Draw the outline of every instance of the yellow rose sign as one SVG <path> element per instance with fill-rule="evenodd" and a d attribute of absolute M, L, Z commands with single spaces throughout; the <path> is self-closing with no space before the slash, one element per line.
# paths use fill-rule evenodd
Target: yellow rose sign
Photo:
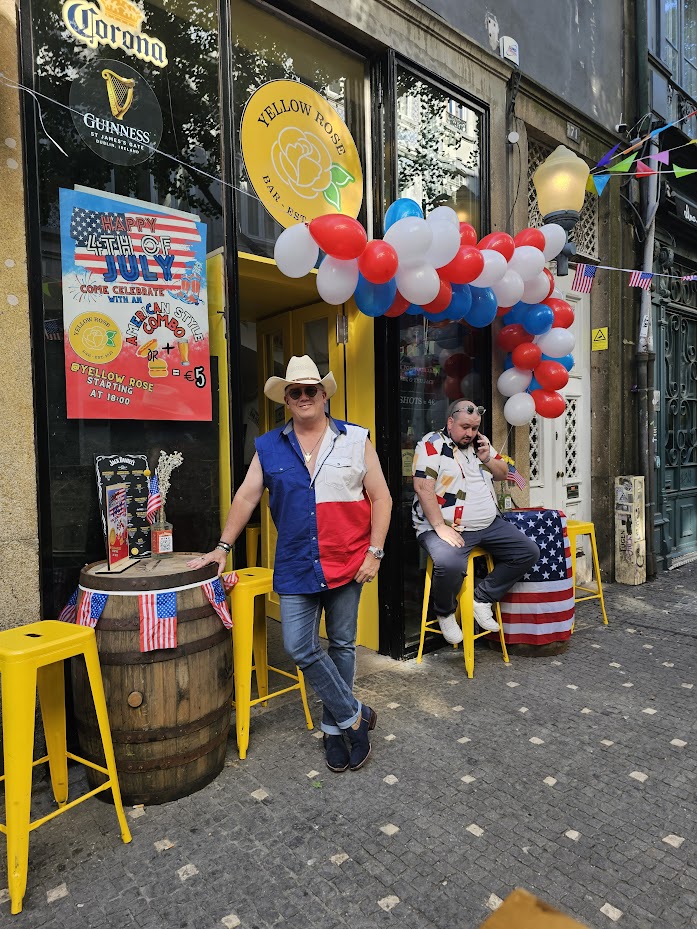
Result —
<path fill-rule="evenodd" d="M 261 85 L 247 102 L 241 122 L 241 146 L 248 177 L 258 197 L 270 214 L 285 227 L 331 213 L 343 213 L 355 218 L 360 210 L 363 194 L 363 177 L 357 148 L 341 117 L 328 101 L 309 87 L 294 81 L 278 80 Z"/>

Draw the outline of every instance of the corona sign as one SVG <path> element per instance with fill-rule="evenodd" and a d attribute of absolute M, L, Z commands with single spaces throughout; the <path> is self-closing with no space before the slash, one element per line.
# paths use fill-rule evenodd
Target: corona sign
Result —
<path fill-rule="evenodd" d="M 312 89 L 296 81 L 279 80 L 264 84 L 255 91 L 246 104 L 241 125 L 241 145 L 248 177 L 260 201 L 275 220 L 286 227 L 299 222 L 308 222 L 320 215 L 342 213 L 355 218 L 360 210 L 363 194 L 363 179 L 359 156 L 354 140 L 339 114 L 326 99 Z"/>
<path fill-rule="evenodd" d="M 76 39 L 94 49 L 101 45 L 107 45 L 114 49 L 119 49 L 162 68 L 168 64 L 166 49 L 164 43 L 140 31 L 144 16 L 143 11 L 130 0 L 98 0 L 98 6 L 87 0 L 66 0 L 62 7 L 62 17 L 64 24 Z"/>

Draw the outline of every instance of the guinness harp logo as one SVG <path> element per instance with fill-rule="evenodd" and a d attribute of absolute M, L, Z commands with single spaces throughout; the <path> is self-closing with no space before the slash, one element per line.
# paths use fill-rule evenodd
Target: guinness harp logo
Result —
<path fill-rule="evenodd" d="M 124 78 L 109 69 L 105 69 L 100 73 L 106 82 L 108 97 L 112 115 L 117 119 L 121 120 L 128 111 L 133 101 L 135 79 L 130 79 Z"/>

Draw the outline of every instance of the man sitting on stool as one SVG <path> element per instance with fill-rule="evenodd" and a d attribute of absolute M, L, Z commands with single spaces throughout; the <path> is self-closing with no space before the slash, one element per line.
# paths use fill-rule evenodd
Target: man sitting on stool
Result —
<path fill-rule="evenodd" d="M 442 431 L 428 434 L 416 446 L 413 465 L 415 495 L 412 510 L 412 519 L 418 540 L 433 561 L 432 586 L 433 605 L 440 628 L 447 642 L 456 644 L 462 641 L 463 635 L 455 617 L 458 596 L 467 568 L 469 554 L 474 547 L 481 546 L 493 555 L 495 567 L 476 587 L 474 593 L 474 617 L 481 628 L 492 631 L 499 629 L 490 604 L 497 602 L 540 558 L 538 545 L 500 515 L 493 487 L 493 479 L 505 481 L 508 470 L 506 462 L 492 451 L 489 440 L 478 431 L 484 409 L 467 400 L 458 400 L 450 405 L 446 428 Z"/>

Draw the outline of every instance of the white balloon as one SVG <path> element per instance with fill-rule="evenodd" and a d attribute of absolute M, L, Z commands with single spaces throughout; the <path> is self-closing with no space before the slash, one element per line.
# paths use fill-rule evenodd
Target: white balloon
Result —
<path fill-rule="evenodd" d="M 545 238 L 545 245 L 543 252 L 545 259 L 550 260 L 556 257 L 560 253 L 567 241 L 567 236 L 565 230 L 559 225 L 555 223 L 543 225 L 540 229 Z"/>
<path fill-rule="evenodd" d="M 345 303 L 353 294 L 357 286 L 359 272 L 357 259 L 347 260 L 341 260 L 327 255 L 323 260 L 318 270 L 316 283 L 320 298 L 326 303 L 333 305 L 339 305 Z"/>
<path fill-rule="evenodd" d="M 424 256 L 432 244 L 433 232 L 431 225 L 421 218 L 417 217 L 404 217 L 393 224 L 384 235 L 384 240 L 394 247 L 398 255 L 400 266 L 404 266 L 410 263 L 423 263 Z"/>
<path fill-rule="evenodd" d="M 525 391 L 531 383 L 532 377 L 532 371 L 527 371 L 513 367 L 502 372 L 497 381 L 497 386 L 499 391 L 503 396 L 510 397 Z"/>
<path fill-rule="evenodd" d="M 504 307 L 511 307 L 523 298 L 525 284 L 519 274 L 515 271 L 511 270 L 507 270 L 503 277 L 491 287 L 497 298 L 498 305 Z"/>
<path fill-rule="evenodd" d="M 444 221 L 430 223 L 430 216 L 428 221 L 432 230 L 433 237 L 431 246 L 422 258 L 424 262 L 432 265 L 436 268 L 442 267 L 454 259 L 458 252 L 461 245 L 459 227 Z"/>
<path fill-rule="evenodd" d="M 509 270 L 514 270 L 519 273 L 524 283 L 540 274 L 545 266 L 545 257 L 542 251 L 532 246 L 527 246 L 523 245 L 516 248 L 512 257 L 508 263 Z"/>
<path fill-rule="evenodd" d="M 401 263 L 395 276 L 398 292 L 412 304 L 422 306 L 433 301 L 439 293 L 440 287 L 440 279 L 434 267 L 426 264 L 410 265 L 402 268 Z"/>
<path fill-rule="evenodd" d="M 460 385 L 462 396 L 465 397 L 479 396 L 481 389 L 481 378 L 479 374 L 475 372 L 471 372 L 462 378 Z"/>
<path fill-rule="evenodd" d="M 525 282 L 522 301 L 529 304 L 537 304 L 547 298 L 549 289 L 549 279 L 543 272 L 530 280 Z"/>
<path fill-rule="evenodd" d="M 481 249 L 480 252 L 484 260 L 484 266 L 483 270 L 477 278 L 471 282 L 472 286 L 482 288 L 490 287 L 502 279 L 506 273 L 508 269 L 507 263 L 505 257 L 497 251 L 489 249 Z"/>
<path fill-rule="evenodd" d="M 561 290 L 557 287 L 555 287 L 552 292 L 550 296 L 551 298 L 560 299 L 565 299 L 565 297 Z"/>
<path fill-rule="evenodd" d="M 575 345 L 575 338 L 572 332 L 568 329 L 554 327 L 546 333 L 536 338 L 536 341 L 543 353 L 551 358 L 560 358 L 572 352 Z"/>
<path fill-rule="evenodd" d="M 518 426 L 526 424 L 530 422 L 535 413 L 535 404 L 531 395 L 527 393 L 522 392 L 512 395 L 506 402 L 504 406 L 504 417 L 509 424 L 514 426 Z"/>
<path fill-rule="evenodd" d="M 454 226 L 459 232 L 459 218 L 456 212 L 452 208 L 445 206 L 439 206 L 427 215 L 426 219 L 428 223 L 437 222 L 446 222 Z"/>
<path fill-rule="evenodd" d="M 286 276 L 293 278 L 303 277 L 313 269 L 319 256 L 319 248 L 312 238 L 308 228 L 303 222 L 284 230 L 277 239 L 274 248 L 274 259 L 280 271 Z"/>

